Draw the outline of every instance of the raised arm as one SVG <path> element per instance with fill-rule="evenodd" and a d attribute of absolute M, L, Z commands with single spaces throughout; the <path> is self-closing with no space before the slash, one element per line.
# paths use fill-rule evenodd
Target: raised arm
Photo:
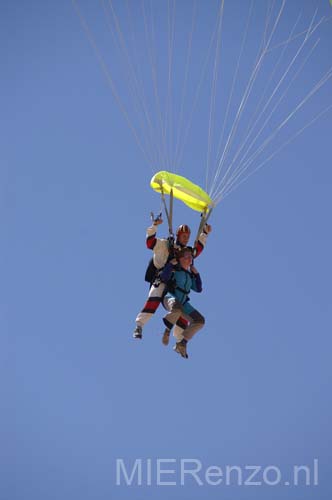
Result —
<path fill-rule="evenodd" d="M 157 230 L 157 226 L 161 224 L 163 222 L 162 219 L 156 219 L 151 226 L 147 228 L 146 235 L 146 244 L 147 248 L 153 250 L 156 244 L 157 240 L 156 236 Z"/>
<path fill-rule="evenodd" d="M 195 258 L 199 256 L 202 252 L 206 244 L 206 242 L 208 235 L 212 230 L 212 229 L 211 225 L 207 224 L 205 224 L 196 244 L 194 248 L 194 256 Z"/>

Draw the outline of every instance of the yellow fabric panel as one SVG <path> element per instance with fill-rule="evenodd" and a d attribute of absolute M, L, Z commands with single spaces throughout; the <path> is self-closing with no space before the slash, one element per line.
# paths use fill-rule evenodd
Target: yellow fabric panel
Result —
<path fill-rule="evenodd" d="M 214 203 L 207 193 L 201 188 L 182 176 L 165 171 L 160 171 L 153 176 L 150 183 L 151 186 L 156 192 L 161 193 L 163 189 L 164 194 L 170 194 L 171 190 L 173 190 L 173 196 L 179 199 L 192 209 L 202 212 L 214 206 Z"/>

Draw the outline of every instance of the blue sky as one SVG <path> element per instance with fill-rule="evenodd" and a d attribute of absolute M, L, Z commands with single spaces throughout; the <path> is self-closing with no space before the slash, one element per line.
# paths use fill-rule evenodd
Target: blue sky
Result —
<path fill-rule="evenodd" d="M 206 325 L 190 344 L 188 362 L 160 344 L 162 310 L 147 324 L 142 342 L 132 340 L 135 316 L 143 305 L 148 288 L 142 278 L 150 255 L 144 244 L 150 211 L 159 211 L 160 198 L 148 187 L 154 168 L 146 162 L 116 102 L 71 2 L 36 1 L 32 2 L 1 2 L 2 117 L 1 124 L 1 241 L 3 272 L 1 299 L 2 346 L 1 350 L 3 405 L 1 424 L 1 498 L 10 500 L 125 499 L 202 498 L 331 499 L 331 360 L 331 191 L 330 138 L 332 114 L 328 112 L 216 207 L 211 217 L 212 230 L 206 249 L 197 262 L 203 281 L 203 293 L 190 299 L 206 318 Z M 180 485 L 178 465 L 182 459 L 200 460 L 203 468 L 260 465 L 259 481 L 266 466 L 279 467 L 283 477 L 279 486 L 198 485 L 193 478 Z M 204 186 L 207 149 L 207 111 L 211 93 L 211 74 L 204 84 L 179 173 Z M 166 481 L 176 480 L 176 486 L 116 484 L 116 459 L 123 458 L 129 470 L 137 459 L 151 459 L 154 469 L 157 459 L 175 459 L 175 473 L 163 476 Z M 321 25 L 321 43 L 280 109 L 280 117 L 331 65 L 331 22 Z M 245 22 L 249 1 L 225 2 L 225 43 L 221 68 L 226 88 L 231 78 L 227 70 L 234 66 L 233 50 L 240 45 L 235 29 Z M 332 101 L 331 80 L 308 104 L 271 147 L 271 152 Z M 288 13 L 281 27 L 280 39 L 293 27 L 299 12 L 304 11 L 299 26 L 319 8 L 318 18 L 331 16 L 330 2 L 295 1 L 287 5 Z M 196 61 L 215 24 L 216 2 L 199 3 L 199 34 L 195 39 Z M 313 466 L 315 457 L 319 463 L 319 485 L 284 486 L 294 465 Z M 99 36 L 97 45 L 104 51 L 111 39 L 102 28 L 102 8 L 97 2 L 79 1 L 80 7 Z M 124 102 L 131 105 L 120 62 L 110 49 L 107 60 Z M 265 12 L 265 3 L 257 0 L 247 50 L 254 49 Z M 176 202 L 174 224 L 187 223 L 194 229 L 198 225 L 199 215 Z M 187 26 L 189 1 L 177 2 L 177 33 Z M 223 113 L 222 91 L 217 91 L 216 124 L 220 126 Z M 239 98 L 246 76 L 239 76 L 235 94 Z M 264 74 L 252 98 L 257 100 L 263 88 Z M 180 48 L 175 64 L 184 67 Z M 196 64 L 187 92 L 192 94 Z M 156 49 L 164 50 L 161 39 L 156 36 Z M 159 230 L 160 237 L 167 234 L 166 222 Z M 166 2 L 155 2 L 162 13 Z M 114 2 L 120 13 L 124 3 Z"/>

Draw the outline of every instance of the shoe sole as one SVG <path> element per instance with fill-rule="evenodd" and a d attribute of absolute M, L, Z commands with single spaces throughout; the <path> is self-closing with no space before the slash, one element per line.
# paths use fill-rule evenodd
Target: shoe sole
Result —
<path fill-rule="evenodd" d="M 162 339 L 162 341 L 163 345 L 167 346 L 169 343 L 169 336 L 171 335 L 164 333 Z"/>
<path fill-rule="evenodd" d="M 177 349 L 177 346 L 174 346 L 173 349 L 176 353 L 180 354 L 181 356 L 182 357 L 186 359 L 188 359 L 189 356 L 188 356 L 187 352 L 183 353 L 181 351 Z"/>

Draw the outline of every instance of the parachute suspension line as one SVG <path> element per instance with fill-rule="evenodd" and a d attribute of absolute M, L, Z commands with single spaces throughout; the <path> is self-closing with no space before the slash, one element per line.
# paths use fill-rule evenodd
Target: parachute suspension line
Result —
<path fill-rule="evenodd" d="M 137 58 L 136 45 L 134 40 L 132 44 L 135 56 L 131 58 L 129 51 L 129 46 L 121 29 L 119 19 L 110 0 L 106 4 L 106 0 L 102 0 L 102 3 L 106 21 L 113 38 L 114 44 L 118 41 L 119 49 L 123 55 L 121 61 L 127 74 L 127 82 L 132 98 L 132 104 L 140 124 L 138 128 L 148 133 L 143 133 L 147 148 L 150 152 L 153 166 L 157 160 L 157 156 L 155 148 L 155 141 L 153 137 L 153 133 L 154 129 L 152 125 L 150 116 L 147 107 L 147 100 L 144 91 L 144 87 L 138 71 L 135 68 L 135 62 L 131 59 Z M 126 3 L 128 18 L 132 19 L 131 12 L 127 2 Z M 134 29 L 131 30 L 133 41 L 134 39 Z M 113 29 L 112 23 L 116 28 Z"/>
<path fill-rule="evenodd" d="M 153 93 L 157 111 L 157 124 L 159 121 L 159 127 L 161 139 L 156 141 L 159 145 L 159 159 L 158 164 L 162 166 L 165 162 L 166 154 L 166 137 L 163 122 L 160 97 L 158 89 L 158 77 L 155 51 L 153 50 L 155 47 L 155 34 L 153 18 L 153 9 L 150 3 L 150 19 L 148 19 L 144 2 L 142 2 L 142 16 L 144 21 L 145 37 L 147 45 L 147 49 L 150 62 L 153 88 Z M 148 26 L 150 21 L 150 27 Z"/>
<path fill-rule="evenodd" d="M 215 177 L 214 182 L 213 194 L 211 189 L 209 193 L 212 198 L 216 197 L 216 193 L 220 188 L 219 186 L 223 184 L 224 180 L 228 173 L 230 169 L 228 168 L 222 179 L 218 184 L 218 188 L 215 187 L 218 177 L 220 177 L 222 169 L 229 151 L 232 145 L 238 126 L 240 122 L 246 105 L 253 87 L 262 64 L 266 48 L 266 46 L 263 50 L 260 48 L 254 67 L 250 76 L 248 82 L 244 91 L 237 111 L 222 153 L 219 159 Z M 267 43 L 270 43 L 271 37 L 274 36 L 272 32 Z"/>
<path fill-rule="evenodd" d="M 230 179 L 226 182 L 225 182 L 223 187 L 218 189 L 221 189 L 221 193 L 224 193 L 229 190 L 229 185 L 234 184 L 237 179 L 241 175 L 244 170 L 249 167 L 249 161 L 246 163 L 247 167 L 243 169 L 241 169 L 242 164 L 243 166 L 244 159 L 243 159 L 239 166 L 233 171 Z M 271 113 L 269 117 L 265 122 L 263 126 L 260 131 L 250 145 L 245 156 L 246 156 L 257 139 L 258 136 L 265 125 L 271 116 L 274 110 L 278 106 L 275 106 Z M 311 36 L 313 32 L 317 27 L 317 26 L 310 31 L 310 26 L 307 31 L 307 35 Z M 251 157 L 250 164 L 260 152 L 258 148 L 256 154 Z M 295 80 L 301 69 L 301 68 L 293 78 L 292 81 Z M 234 163 L 236 158 L 239 155 L 237 154 L 233 160 L 232 164 Z M 287 91 L 290 86 L 290 84 L 284 94 L 284 96 Z M 312 52 L 315 47 L 311 48 L 311 52 Z M 280 102 L 283 96 L 277 101 Z M 249 136 L 253 131 L 251 129 Z M 322 23 L 320 21 L 318 24 Z M 307 57 L 307 60 L 310 55 Z M 255 121 L 258 122 L 258 119 Z M 243 144 L 241 148 L 243 148 Z M 219 197 L 218 193 L 217 195 Z"/>
<path fill-rule="evenodd" d="M 242 98 L 229 134 L 227 139 L 226 144 L 221 157 L 218 163 L 218 167 L 221 170 L 226 157 L 234 139 L 234 136 L 236 132 L 244 110 L 253 87 L 260 69 L 266 53 L 267 49 L 268 49 L 276 29 L 281 17 L 285 4 L 285 0 L 283 1 L 265 47 L 261 52 L 255 65 L 250 77 Z M 228 174 L 230 169 L 228 168 L 221 181 L 219 184 L 222 184 L 223 180 Z"/>
<path fill-rule="evenodd" d="M 245 137 L 251 134 L 260 118 L 263 114 L 269 103 L 272 99 L 273 95 L 276 91 L 277 88 L 280 83 L 278 84 L 270 97 L 262 109 L 261 107 L 263 103 L 268 89 L 270 85 L 273 81 L 274 76 L 276 73 L 283 59 L 285 52 L 288 47 L 290 42 L 285 43 L 277 62 L 274 66 L 273 70 L 265 86 L 260 99 L 249 123 L 245 133 Z M 291 31 L 288 41 L 291 39 L 292 34 L 295 29 L 298 22 L 301 16 L 300 14 Z M 240 146 L 239 151 L 243 148 Z M 258 118 L 256 117 L 258 113 Z M 235 162 L 235 155 L 234 160 Z"/>
<path fill-rule="evenodd" d="M 173 61 L 175 30 L 175 0 L 168 0 L 168 64 L 167 93 L 165 115 L 165 125 L 167 145 L 168 146 L 167 157 L 168 162 L 167 166 L 167 170 L 173 171 L 174 167 L 174 158 L 172 158 L 173 144 L 173 120 L 172 97 L 172 83 Z"/>
<path fill-rule="evenodd" d="M 277 92 L 282 84 L 287 75 L 295 63 L 305 45 L 314 32 L 317 26 L 310 32 L 311 24 L 306 32 L 306 36 L 304 40 L 284 73 L 275 88 L 255 122 L 247 136 L 247 140 L 251 136 L 253 131 L 259 120 L 265 111 L 268 107 L 274 96 Z M 295 73 L 286 89 L 268 116 L 253 142 L 255 143 L 258 137 L 280 103 L 287 93 L 291 85 L 296 79 L 304 67 L 306 63 L 309 59 L 312 53 L 318 44 L 320 40 L 317 40 L 297 72 Z M 251 148 L 251 146 L 248 150 L 248 153 Z M 312 22 L 315 21 L 313 17 Z M 282 56 L 284 52 L 283 49 Z M 244 144 L 247 142 L 245 140 Z M 287 44 L 285 47 L 287 48 Z"/>
<path fill-rule="evenodd" d="M 271 141 L 278 133 L 287 123 L 304 105 L 331 77 L 332 73 L 331 68 L 321 79 L 302 100 L 284 120 L 284 121 L 280 123 L 278 127 L 272 133 L 253 154 L 248 160 L 240 165 L 242 170 L 238 172 L 241 173 L 246 170 L 249 166 L 255 159 L 266 147 Z"/>
<path fill-rule="evenodd" d="M 216 43 L 214 62 L 213 73 L 213 78 L 212 83 L 210 103 L 209 122 L 208 129 L 207 150 L 206 173 L 205 189 L 207 192 L 208 186 L 210 163 L 212 144 L 213 134 L 214 130 L 215 114 L 217 87 L 219 68 L 219 58 L 221 42 L 221 36 L 223 19 L 224 7 L 224 0 L 221 0 L 218 15 L 218 23 Z"/>
<path fill-rule="evenodd" d="M 131 37 L 131 45 L 133 53 L 133 61 L 132 65 L 134 74 L 136 75 L 138 94 L 142 104 L 143 115 L 144 115 L 147 126 L 147 130 L 148 134 L 147 142 L 149 142 L 151 152 L 153 152 L 154 156 L 154 161 L 157 162 L 158 160 L 158 149 L 156 145 L 155 135 L 155 127 L 153 127 L 152 122 L 151 116 L 148 109 L 146 93 L 144 88 L 142 75 L 140 70 L 141 66 L 139 63 L 137 48 L 138 45 L 135 36 L 135 32 L 133 19 L 133 15 L 128 0 L 126 0 L 125 4 L 128 17 L 131 28 L 129 29 Z M 139 90 L 141 90 L 141 94 L 140 96 Z"/>
<path fill-rule="evenodd" d="M 197 10 L 197 0 L 194 0 L 193 5 L 191 27 L 189 35 L 185 69 L 183 85 L 182 86 L 181 101 L 179 117 L 179 122 L 177 130 L 177 136 L 175 149 L 174 160 L 174 169 L 177 170 L 179 169 L 179 165 L 177 162 L 178 155 L 180 144 L 180 138 L 182 137 L 182 133 L 184 117 L 184 108 L 185 98 L 187 91 L 187 87 L 189 76 L 189 68 L 192 52 L 192 43 L 195 26 Z"/>
<path fill-rule="evenodd" d="M 281 47 L 286 44 L 290 43 L 300 37 L 307 33 L 307 30 L 303 30 L 295 35 L 290 39 L 279 43 L 271 47 L 267 52 L 268 53 L 269 53 L 280 47 Z M 323 16 L 317 23 L 316 27 L 314 29 L 318 28 L 321 24 L 328 22 L 330 22 L 332 20 L 332 16 L 331 16 L 328 18 L 325 17 L 327 16 Z"/>
<path fill-rule="evenodd" d="M 267 7 L 265 21 L 265 27 L 263 35 L 260 49 L 258 52 L 259 53 L 261 52 L 259 51 L 264 49 L 263 48 L 267 46 L 267 42 L 269 30 L 269 26 L 274 23 L 273 22 L 273 13 L 275 9 L 275 5 L 277 0 L 269 0 Z"/>
<path fill-rule="evenodd" d="M 288 116 L 279 126 L 275 133 L 271 134 L 262 146 L 260 150 L 263 150 L 266 146 L 274 137 L 287 123 L 298 110 L 305 104 L 308 99 L 322 87 L 332 76 L 332 71 L 330 70 L 311 92 L 311 95 L 308 94 L 301 102 L 296 109 L 291 112 Z M 315 117 L 292 136 L 289 140 L 284 143 L 273 153 L 257 167 L 254 171 L 247 175 L 246 180 L 252 174 L 258 170 L 269 160 L 278 152 L 291 142 L 307 128 L 315 122 L 322 116 L 328 112 L 331 109 L 332 105 L 330 105 L 324 110 L 323 110 Z M 225 186 L 224 191 L 232 188 L 232 191 L 240 184 L 243 182 L 236 182 L 239 178 L 248 168 L 255 158 L 255 157 L 262 152 L 258 151 L 255 155 L 250 158 L 237 175 L 234 179 Z"/>
<path fill-rule="evenodd" d="M 303 42 L 276 86 L 272 94 L 267 101 L 253 124 L 250 123 L 251 129 L 247 128 L 246 134 L 246 138 L 240 146 L 229 166 L 228 170 L 231 174 L 229 179 L 225 182 L 225 175 L 219 184 L 219 190 L 223 182 L 225 190 L 227 186 L 233 179 L 241 169 L 245 159 L 256 142 L 277 108 L 287 93 L 291 85 L 296 79 L 314 50 L 318 43 L 317 41 L 298 70 L 292 78 L 285 91 L 281 95 L 263 123 L 256 135 L 249 145 L 238 166 L 235 170 L 232 171 L 232 167 L 236 161 L 241 152 L 245 147 L 260 119 L 270 104 L 273 98 L 279 89 L 285 78 L 294 64 L 304 46 L 308 39 L 308 37 L 312 35 L 313 31 L 310 32 L 311 24 L 307 31 L 307 36 Z M 294 25 L 293 30 L 296 29 Z"/>
<path fill-rule="evenodd" d="M 229 186 L 230 185 L 234 184 L 243 173 L 264 149 L 277 134 L 272 133 L 268 141 L 264 143 L 263 147 L 259 147 L 247 162 L 245 160 L 253 146 L 280 103 L 287 93 L 291 85 L 296 79 L 319 42 L 319 39 L 310 50 L 299 69 L 293 77 L 283 93 L 271 111 L 253 140 L 251 142 L 236 169 L 232 171 L 231 168 L 234 163 L 251 136 L 262 115 L 269 105 L 272 99 L 281 85 L 283 81 L 298 57 L 301 51 L 309 39 L 324 20 L 323 18 L 314 26 L 313 26 L 317 11 L 316 11 L 311 21 L 309 26 L 302 34 L 306 34 L 305 38 L 297 52 L 275 88 L 271 97 L 269 98 L 259 116 L 256 120 L 250 131 L 248 133 L 249 127 L 248 127 L 245 140 L 240 146 L 231 163 L 228 170 L 232 173 L 230 177 L 226 182 L 224 177 L 219 183 L 218 189 L 216 191 L 223 193 L 228 192 Z M 286 44 L 289 45 L 290 41 L 294 39 L 292 35 L 298 21 L 297 21 L 292 30 L 289 40 Z M 314 91 L 316 92 L 319 89 L 321 85 Z M 215 196 L 220 197 L 216 193 Z M 245 168 L 242 168 L 244 163 Z M 266 94 L 266 88 L 264 92 Z"/>
<path fill-rule="evenodd" d="M 332 108 L 332 104 L 328 106 L 325 110 L 323 110 L 304 126 L 299 130 L 288 140 L 284 143 L 266 159 L 253 171 L 247 175 L 243 181 L 237 183 L 240 176 L 246 171 L 257 156 L 265 149 L 268 144 L 288 122 L 303 106 L 332 76 L 332 67 L 307 95 L 302 100 L 297 106 L 279 125 L 273 134 L 271 134 L 256 152 L 247 161 L 234 179 L 228 183 L 217 197 L 221 200 L 221 195 L 224 199 L 223 191 L 224 193 L 227 189 L 228 195 L 231 188 L 232 192 L 236 187 L 258 170 L 269 160 L 272 158 L 287 145 L 291 142 L 307 128 L 315 122 Z"/>
<path fill-rule="evenodd" d="M 261 105 L 264 101 L 265 96 L 269 87 L 270 83 L 273 82 L 274 75 L 276 74 L 290 43 L 291 38 L 296 26 L 300 19 L 301 15 L 299 15 L 292 29 L 287 42 L 284 44 L 284 48 L 281 52 L 277 62 L 274 66 L 273 70 L 265 86 L 264 90 L 260 99 L 253 114 L 251 121 L 250 121 L 245 134 L 246 136 L 250 130 L 253 130 L 256 124 L 263 113 L 268 106 L 270 101 L 271 101 L 274 94 L 276 93 L 277 89 L 281 82 L 283 78 L 280 81 L 265 104 L 261 111 Z M 258 119 L 256 117 L 258 113 Z"/>
<path fill-rule="evenodd" d="M 77 0 L 71 0 L 74 8 L 79 19 L 84 32 L 89 42 L 95 53 L 96 57 L 103 72 L 114 97 L 117 103 L 119 108 L 123 115 L 129 127 L 133 134 L 137 144 L 144 156 L 152 171 L 153 171 L 152 167 L 153 161 L 151 157 L 147 152 L 143 145 L 141 140 L 132 122 L 129 117 L 128 113 L 117 91 L 110 71 L 100 51 L 89 27 L 84 16 L 83 15 L 79 6 Z"/>
<path fill-rule="evenodd" d="M 265 26 L 264 34 L 263 35 L 262 46 L 265 46 L 268 32 L 268 28 L 271 21 L 274 9 L 275 1 L 277 0 L 269 1 L 269 2 L 267 6 L 267 12 Z"/>
<path fill-rule="evenodd" d="M 205 60 L 202 68 L 201 75 L 199 82 L 196 88 L 195 94 L 191 108 L 185 131 L 183 135 L 182 147 L 179 151 L 178 155 L 178 159 L 176 160 L 176 164 L 181 164 L 185 148 L 186 142 L 187 144 L 188 137 L 192 124 L 194 112 L 195 112 L 200 94 L 203 82 L 205 80 L 207 73 L 207 68 L 217 31 L 218 23 L 218 18 L 216 24 L 214 31 L 211 36 Z"/>
<path fill-rule="evenodd" d="M 249 173 L 244 177 L 237 183 L 232 186 L 228 186 L 226 190 L 222 194 L 218 194 L 218 197 L 214 200 L 216 204 L 223 200 L 243 183 L 250 177 L 259 170 L 275 156 L 288 145 L 296 139 L 304 130 L 308 128 L 312 125 L 331 110 L 332 110 L 332 103 L 327 108 L 323 110 L 318 114 L 309 122 L 294 134 L 267 158 L 258 165 L 254 170 Z M 332 72 L 330 76 L 332 76 Z"/>
<path fill-rule="evenodd" d="M 153 121 L 153 116 L 151 119 L 149 112 L 146 110 L 146 114 L 149 119 L 149 127 L 151 142 L 153 145 L 156 152 L 155 162 L 154 166 L 161 164 L 162 158 L 160 146 L 160 140 L 158 140 L 158 134 L 156 125 Z M 137 45 L 135 40 L 133 36 L 133 43 L 134 53 L 138 54 L 137 53 Z M 140 77 L 142 92 L 144 95 L 144 87 L 142 75 Z M 145 39 L 147 43 L 148 38 L 147 35 L 147 28 L 145 23 Z M 126 2 L 129 12 L 130 10 L 129 6 L 129 2 L 130 1 L 126 0 Z M 137 65 L 138 73 L 141 67 L 141 63 Z M 147 99 L 145 96 L 146 108 L 147 110 L 149 107 L 147 103 Z M 134 29 L 132 28 L 131 32 L 134 33 Z M 134 24 L 132 21 L 132 27 Z M 136 61 L 138 58 L 136 55 Z M 157 86 L 157 82 L 155 85 Z M 152 12 L 152 5 L 151 10 Z M 132 14 L 131 17 L 132 20 Z M 152 112 L 151 115 L 152 117 Z M 155 119 L 156 121 L 156 116 Z"/>
<path fill-rule="evenodd" d="M 229 183 L 231 183 L 234 178 L 237 174 L 242 172 L 243 166 L 248 165 L 249 166 L 265 148 L 277 134 L 278 130 L 278 127 L 274 130 L 270 136 L 268 136 L 272 138 L 265 143 L 263 142 L 256 150 L 249 159 L 246 159 L 253 146 L 256 142 L 261 133 L 269 121 L 272 115 L 288 91 L 291 85 L 296 78 L 303 67 L 308 57 L 307 58 L 292 79 L 284 92 L 281 96 L 264 122 L 260 129 L 254 138 L 251 142 L 245 153 L 241 159 L 239 164 L 225 184 L 225 189 Z M 312 48 L 309 55 L 310 56 L 313 51 L 316 47 L 318 43 L 317 40 L 315 44 Z M 234 157 L 232 164 L 233 164 L 236 158 Z M 316 91 L 320 88 L 319 86 Z"/>
<path fill-rule="evenodd" d="M 233 98 L 233 94 L 235 89 L 235 85 L 240 67 L 240 64 L 245 45 L 247 40 L 254 2 L 253 0 L 251 2 L 249 14 L 247 20 L 245 32 L 242 40 L 240 52 L 237 62 L 236 70 L 235 70 L 232 81 L 232 85 L 228 101 L 224 120 L 223 121 L 223 126 L 218 145 L 217 152 L 217 157 L 221 157 L 221 148 L 225 133 L 226 123 L 227 123 L 231 105 Z M 220 174 L 221 166 L 219 164 L 215 173 L 214 178 L 211 184 L 210 193 L 213 193 L 218 178 Z"/>

